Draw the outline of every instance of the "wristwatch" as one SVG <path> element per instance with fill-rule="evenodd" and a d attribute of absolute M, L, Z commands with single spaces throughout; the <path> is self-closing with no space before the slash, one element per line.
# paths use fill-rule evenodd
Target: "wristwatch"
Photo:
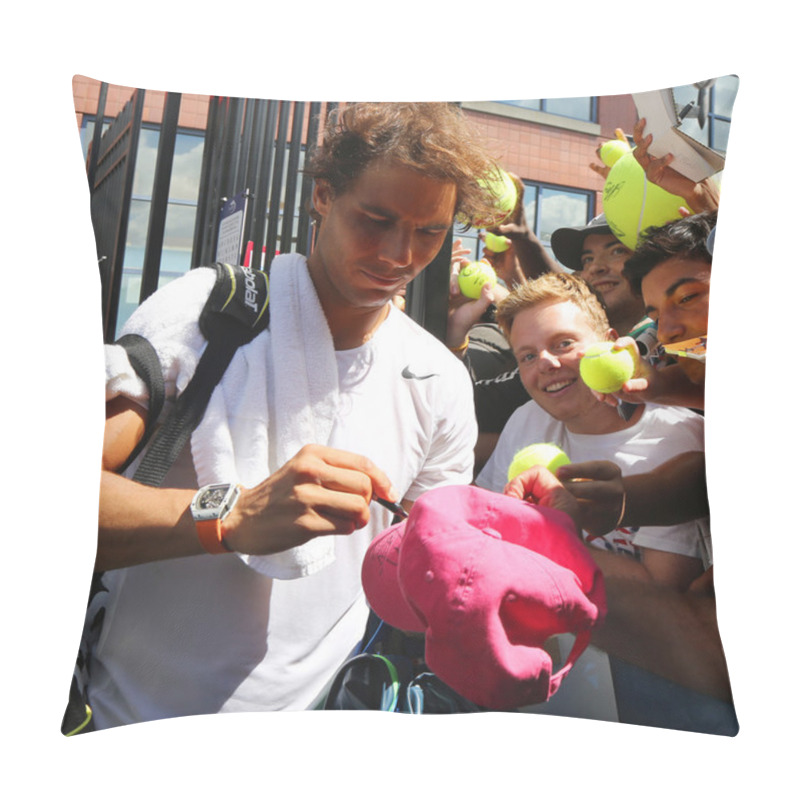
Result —
<path fill-rule="evenodd" d="M 191 502 L 190 509 L 195 522 L 198 536 L 203 547 L 208 552 L 214 554 L 234 552 L 224 541 L 221 523 L 228 515 L 233 508 L 241 493 L 241 489 L 238 485 L 227 483 L 207 485 L 199 489 Z"/>

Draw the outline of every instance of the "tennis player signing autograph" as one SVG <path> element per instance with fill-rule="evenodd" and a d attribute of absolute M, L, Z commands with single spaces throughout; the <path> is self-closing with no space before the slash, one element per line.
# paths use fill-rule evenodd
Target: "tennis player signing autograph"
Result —
<path fill-rule="evenodd" d="M 324 141 L 310 164 L 317 243 L 308 258 L 293 254 L 278 256 L 270 267 L 270 328 L 237 351 L 190 442 L 160 489 L 139 485 L 118 471 L 143 434 L 148 398 L 120 346 L 107 346 L 107 408 L 96 568 L 105 586 L 105 620 L 91 653 L 88 698 L 96 728 L 193 714 L 309 708 L 362 635 L 368 611 L 360 584 L 360 563 L 372 537 L 391 523 L 392 512 L 370 500 L 375 496 L 409 506 L 425 491 L 440 485 L 471 482 L 476 431 L 469 374 L 446 347 L 408 318 L 391 300 L 436 257 L 457 215 L 475 219 L 492 213 L 491 197 L 476 179 L 497 168 L 458 110 L 450 104 L 352 104 L 329 118 Z M 132 315 L 123 332 L 144 335 L 157 348 L 170 399 L 186 386 L 205 343 L 196 322 L 213 284 L 213 270 L 196 269 L 157 292 Z"/>

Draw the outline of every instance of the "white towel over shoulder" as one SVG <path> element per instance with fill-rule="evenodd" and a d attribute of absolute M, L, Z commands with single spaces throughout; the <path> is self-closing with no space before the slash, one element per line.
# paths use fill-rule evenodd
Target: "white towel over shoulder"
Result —
<path fill-rule="evenodd" d="M 205 416 L 192 435 L 191 449 L 199 484 L 234 481 L 252 488 L 293 457 L 305 444 L 328 444 L 338 406 L 338 374 L 332 337 L 302 255 L 290 254 L 276 257 L 270 269 L 270 328 L 238 350 L 223 378 L 212 394 Z M 288 579 L 313 574 L 334 561 L 334 537 L 322 536 L 284 552 L 268 556 L 239 555 L 244 562 L 260 573 L 273 578 Z"/>

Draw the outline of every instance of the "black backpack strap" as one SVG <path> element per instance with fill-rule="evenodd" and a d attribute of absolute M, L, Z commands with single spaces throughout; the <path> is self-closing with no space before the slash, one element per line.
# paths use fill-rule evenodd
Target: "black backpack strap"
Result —
<path fill-rule="evenodd" d="M 164 380 L 158 355 L 149 340 L 137 334 L 126 334 L 114 343 L 125 349 L 132 367 L 147 386 L 149 395 L 149 403 L 145 431 L 139 443 L 123 465 L 119 472 L 124 471 L 133 462 L 152 434 L 164 404 L 165 396 Z"/>
<path fill-rule="evenodd" d="M 269 320 L 269 280 L 265 272 L 218 263 L 213 266 L 217 272 L 216 282 L 200 318 L 200 327 L 208 343 L 199 361 L 194 375 L 184 391 L 177 399 L 170 415 L 155 435 L 133 478 L 138 482 L 152 486 L 159 486 L 203 416 L 212 392 L 222 377 L 235 351 L 267 327 Z"/>
<path fill-rule="evenodd" d="M 216 281 L 208 300 L 201 314 L 199 322 L 201 331 L 209 342 L 219 338 L 233 338 L 241 345 L 249 341 L 269 325 L 269 279 L 267 273 L 263 271 L 220 263 L 215 263 L 214 268 L 217 274 Z"/>

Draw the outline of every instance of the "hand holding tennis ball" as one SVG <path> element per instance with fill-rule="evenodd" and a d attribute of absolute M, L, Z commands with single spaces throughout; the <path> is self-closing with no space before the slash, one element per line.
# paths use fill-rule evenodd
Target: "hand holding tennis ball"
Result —
<path fill-rule="evenodd" d="M 590 389 L 603 394 L 610 394 L 619 391 L 625 383 L 633 377 L 636 371 L 639 356 L 634 346 L 614 350 L 614 343 L 609 341 L 594 343 L 586 351 L 580 362 L 579 369 L 582 380 Z"/>
<path fill-rule="evenodd" d="M 541 443 L 530 445 L 517 452 L 508 469 L 507 478 L 509 482 L 525 471 L 535 466 L 543 466 L 553 473 L 561 466 L 571 463 L 569 458 L 560 447 L 552 443 Z"/>
<path fill-rule="evenodd" d="M 480 299 L 482 287 L 488 282 L 493 288 L 497 283 L 497 276 L 491 265 L 486 261 L 480 261 L 470 262 L 461 269 L 458 276 L 458 282 L 459 288 L 462 294 L 472 299 Z"/>
<path fill-rule="evenodd" d="M 494 253 L 502 253 L 507 251 L 511 244 L 511 240 L 506 237 L 501 235 L 497 235 L 487 231 L 484 235 L 486 248 Z"/>

